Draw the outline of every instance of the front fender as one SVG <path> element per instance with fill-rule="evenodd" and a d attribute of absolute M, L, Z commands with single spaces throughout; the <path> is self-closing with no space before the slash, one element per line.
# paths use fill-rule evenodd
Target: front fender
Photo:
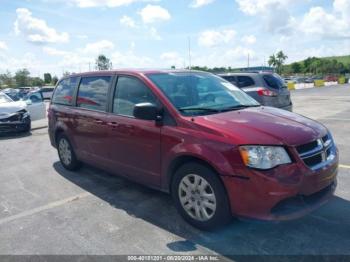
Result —
<path fill-rule="evenodd" d="M 214 141 L 199 139 L 201 141 L 197 141 L 193 137 L 190 139 L 182 138 L 170 148 L 165 148 L 162 151 L 162 189 L 168 189 L 171 178 L 177 168 L 185 162 L 198 160 L 204 162 L 216 171 L 220 176 L 230 176 L 235 174 L 234 168 L 235 164 L 232 163 L 242 162 L 237 157 L 237 150 L 231 145 L 224 143 Z"/>

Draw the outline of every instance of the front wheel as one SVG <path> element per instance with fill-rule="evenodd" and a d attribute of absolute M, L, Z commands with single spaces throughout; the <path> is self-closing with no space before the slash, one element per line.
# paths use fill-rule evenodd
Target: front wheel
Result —
<path fill-rule="evenodd" d="M 76 156 L 72 147 L 71 144 L 68 139 L 65 135 L 62 134 L 58 136 L 57 143 L 57 147 L 58 153 L 60 160 L 61 163 L 65 169 L 72 171 L 79 169 L 81 165 L 80 161 L 77 160 Z"/>
<path fill-rule="evenodd" d="M 172 196 L 178 210 L 185 220 L 194 226 L 205 230 L 209 230 L 228 224 L 232 218 L 225 188 L 217 174 L 205 166 L 197 163 L 188 163 L 179 168 L 175 174 L 172 183 Z"/>

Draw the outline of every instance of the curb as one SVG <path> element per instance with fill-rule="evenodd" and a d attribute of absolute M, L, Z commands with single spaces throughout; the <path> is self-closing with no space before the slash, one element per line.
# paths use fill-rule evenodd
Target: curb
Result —
<path fill-rule="evenodd" d="M 39 127 L 31 128 L 31 131 L 39 130 L 44 129 L 49 127 L 47 126 L 41 126 Z"/>
<path fill-rule="evenodd" d="M 330 86 L 338 86 L 349 85 L 346 83 L 342 84 L 338 83 L 329 82 L 325 82 L 320 85 L 320 83 L 315 84 L 309 83 L 311 84 L 301 84 L 287 83 L 289 91 L 290 90 L 298 90 L 303 89 L 320 88 Z"/>

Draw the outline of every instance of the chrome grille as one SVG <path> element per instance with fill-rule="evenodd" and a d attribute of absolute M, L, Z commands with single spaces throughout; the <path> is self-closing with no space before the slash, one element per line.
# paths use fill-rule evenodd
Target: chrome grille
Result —
<path fill-rule="evenodd" d="M 330 134 L 327 134 L 321 138 L 306 144 L 301 145 L 296 147 L 297 152 L 298 152 L 300 157 L 308 167 L 314 170 L 321 168 L 326 165 L 330 162 L 335 158 L 336 151 L 334 143 Z"/>

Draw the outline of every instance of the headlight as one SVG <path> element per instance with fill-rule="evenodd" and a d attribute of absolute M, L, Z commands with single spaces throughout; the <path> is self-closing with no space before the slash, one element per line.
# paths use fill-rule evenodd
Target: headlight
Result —
<path fill-rule="evenodd" d="M 26 110 L 24 109 L 17 112 L 17 113 L 21 119 L 22 119 L 26 118 L 30 116 L 29 112 Z"/>
<path fill-rule="evenodd" d="M 240 146 L 240 153 L 244 162 L 246 166 L 259 169 L 270 169 L 279 165 L 291 163 L 291 160 L 288 154 L 284 148 L 279 146 Z"/>
<path fill-rule="evenodd" d="M 30 116 L 29 113 L 30 112 L 25 112 L 24 114 L 23 112 L 22 118 L 26 118 Z"/>

